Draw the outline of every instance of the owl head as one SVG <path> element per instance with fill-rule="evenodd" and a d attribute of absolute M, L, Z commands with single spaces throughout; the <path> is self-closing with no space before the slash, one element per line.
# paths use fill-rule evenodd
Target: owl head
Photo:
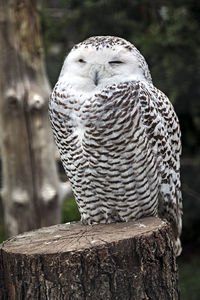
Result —
<path fill-rule="evenodd" d="M 96 36 L 87 39 L 84 41 L 74 46 L 66 58 L 63 65 L 59 79 L 64 84 L 78 92 L 87 92 L 91 93 L 100 90 L 109 85 L 118 84 L 123 82 L 136 80 L 145 81 L 151 84 L 152 82 L 148 66 L 144 58 L 136 48 L 129 42 L 119 37 L 105 36 Z"/>

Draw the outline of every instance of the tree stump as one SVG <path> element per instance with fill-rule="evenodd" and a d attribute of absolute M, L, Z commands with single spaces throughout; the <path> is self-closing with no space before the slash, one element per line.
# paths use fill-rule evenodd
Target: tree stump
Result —
<path fill-rule="evenodd" d="M 157 218 L 150 217 L 133 222 L 123 223 L 102 224 L 90 226 L 85 226 L 76 223 L 57 225 L 22 234 L 12 238 L 2 244 L 0 259 L 1 264 L 0 269 L 1 287 L 0 300 L 28 299 L 39 300 L 48 299 L 52 300 L 83 299 L 91 300 L 100 299 L 119 299 L 123 300 L 130 299 L 140 300 L 145 299 L 157 299 L 166 300 L 179 299 L 176 260 L 173 252 L 171 230 L 166 222 Z"/>

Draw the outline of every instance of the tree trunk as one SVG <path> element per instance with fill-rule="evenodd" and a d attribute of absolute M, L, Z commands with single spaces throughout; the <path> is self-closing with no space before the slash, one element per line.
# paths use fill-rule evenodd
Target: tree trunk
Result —
<path fill-rule="evenodd" d="M 50 87 L 45 72 L 43 61 L 43 56 L 38 14 L 36 8 L 36 0 L 0 0 L 0 107 L 1 150 L 2 160 L 3 187 L 2 194 L 5 216 L 6 227 L 9 235 L 14 235 L 18 233 L 60 222 L 61 208 L 61 197 L 63 186 L 59 181 L 56 168 L 54 144 L 49 126 L 48 113 L 47 114 L 48 99 L 50 92 Z"/>
<path fill-rule="evenodd" d="M 85 226 L 78 224 L 68 224 L 58 225 L 19 235 L 3 243 L 1 256 L 2 264 L 0 277 L 4 283 L 4 288 L 0 294 L 3 299 L 17 300 L 32 299 L 66 300 L 70 299 L 91 300 L 101 299 L 106 300 L 122 300 L 131 299 L 140 300 L 144 299 L 161 300 L 175 300 L 179 298 L 176 261 L 172 246 L 172 236 L 169 226 L 162 220 L 150 217 L 135 222 L 123 223 L 115 223 L 104 225 Z"/>

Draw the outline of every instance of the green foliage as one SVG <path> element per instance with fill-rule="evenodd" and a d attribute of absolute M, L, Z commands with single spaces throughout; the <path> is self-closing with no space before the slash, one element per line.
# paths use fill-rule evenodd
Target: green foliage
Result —
<path fill-rule="evenodd" d="M 199 166 L 194 163 L 192 164 L 193 160 L 185 161 L 183 160 L 181 171 L 182 183 L 183 203 L 184 207 L 183 224 L 183 232 L 181 238 L 183 245 L 194 243 L 200 245 L 200 237 L 199 232 L 200 224 L 200 220 L 199 216 L 200 212 L 200 192 L 198 192 L 199 188 L 200 177 Z"/>
<path fill-rule="evenodd" d="M 200 257 L 198 254 L 194 255 L 190 251 L 190 255 L 186 257 L 181 257 L 178 259 L 179 269 L 179 283 L 181 294 L 181 300 L 199 300 L 200 296 L 200 286 L 199 281 L 200 283 Z"/>
<path fill-rule="evenodd" d="M 73 197 L 70 197 L 72 198 L 66 200 L 63 205 L 62 214 L 62 222 L 65 223 L 73 221 L 77 221 L 80 220 L 80 213 L 79 213 L 77 205 Z"/>
<path fill-rule="evenodd" d="M 3 224 L 0 222 L 0 243 L 1 243 L 5 240 L 6 240 L 5 228 Z"/>
<path fill-rule="evenodd" d="M 6 238 L 5 228 L 4 223 L 3 212 L 3 208 L 2 201 L 0 198 L 0 243 L 2 243 Z"/>

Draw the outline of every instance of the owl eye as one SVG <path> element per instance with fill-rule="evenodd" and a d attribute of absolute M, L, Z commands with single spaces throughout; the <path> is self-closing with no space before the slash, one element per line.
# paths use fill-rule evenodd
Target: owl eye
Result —
<path fill-rule="evenodd" d="M 82 59 L 79 59 L 78 62 L 82 63 L 86 63 L 86 61 Z"/>
<path fill-rule="evenodd" d="M 116 64 L 122 64 L 124 62 L 116 60 L 115 61 L 111 61 L 108 63 L 112 65 L 113 63 L 113 65 Z"/>

